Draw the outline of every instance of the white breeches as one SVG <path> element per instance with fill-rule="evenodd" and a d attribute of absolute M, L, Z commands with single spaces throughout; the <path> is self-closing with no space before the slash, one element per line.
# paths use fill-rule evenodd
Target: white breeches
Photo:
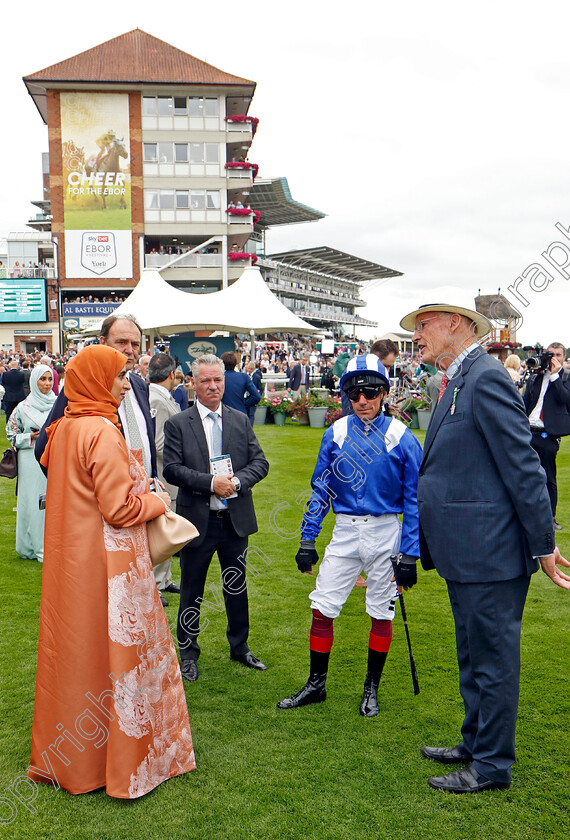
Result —
<path fill-rule="evenodd" d="M 366 611 L 372 618 L 392 620 L 394 616 L 397 591 L 390 556 L 399 552 L 401 525 L 396 514 L 388 514 L 376 517 L 338 514 L 331 541 L 327 547 L 318 572 L 315 588 L 309 595 L 312 609 L 316 609 L 329 618 L 338 617 L 355 584 L 357 576 L 363 571 L 367 576 Z"/>

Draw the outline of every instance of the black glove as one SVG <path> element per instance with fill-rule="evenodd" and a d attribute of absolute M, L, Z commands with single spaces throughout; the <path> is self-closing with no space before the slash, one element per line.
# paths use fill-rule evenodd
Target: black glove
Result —
<path fill-rule="evenodd" d="M 295 559 L 300 572 L 308 572 L 312 571 L 312 566 L 318 562 L 319 558 L 318 554 L 315 548 L 315 540 L 301 540 L 300 542 L 300 547 L 296 555 Z"/>
<path fill-rule="evenodd" d="M 406 589 L 413 587 L 417 582 L 416 558 L 412 556 L 400 553 L 396 564 L 394 562 L 394 568 L 396 584 Z"/>

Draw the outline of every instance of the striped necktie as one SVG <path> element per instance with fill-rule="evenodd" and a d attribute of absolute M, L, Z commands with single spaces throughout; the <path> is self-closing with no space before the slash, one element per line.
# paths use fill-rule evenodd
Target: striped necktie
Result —
<path fill-rule="evenodd" d="M 133 450 L 141 449 L 144 469 L 150 476 L 150 470 L 144 446 L 140 429 L 138 425 L 132 401 L 132 391 L 127 391 L 124 400 L 127 423 L 130 445 Z"/>

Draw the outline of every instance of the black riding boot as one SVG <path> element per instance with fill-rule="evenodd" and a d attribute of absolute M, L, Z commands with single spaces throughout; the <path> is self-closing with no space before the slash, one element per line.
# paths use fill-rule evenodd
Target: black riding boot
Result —
<path fill-rule="evenodd" d="M 379 708 L 377 698 L 378 687 L 385 661 L 388 653 L 375 651 L 369 648 L 368 655 L 368 668 L 364 684 L 364 689 L 362 699 L 360 706 L 360 715 L 367 717 L 371 717 L 376 716 L 379 712 Z"/>
<path fill-rule="evenodd" d="M 326 690 L 325 686 L 328 668 L 329 654 L 310 650 L 310 675 L 308 680 L 304 687 L 297 693 L 278 702 L 277 707 L 280 709 L 288 709 L 295 708 L 314 703 L 319 703 L 326 700 Z"/>

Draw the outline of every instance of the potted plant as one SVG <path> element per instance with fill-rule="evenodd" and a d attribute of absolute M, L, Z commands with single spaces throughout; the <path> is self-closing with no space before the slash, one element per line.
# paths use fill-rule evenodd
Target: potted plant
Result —
<path fill-rule="evenodd" d="M 331 396 L 329 399 L 329 407 L 328 407 L 325 419 L 325 427 L 329 427 L 331 425 L 342 416 L 342 405 L 340 396 Z"/>
<path fill-rule="evenodd" d="M 417 411 L 418 425 L 420 430 L 427 430 L 432 413 L 430 404 L 426 396 L 420 396 L 412 399 L 412 406 Z"/>
<path fill-rule="evenodd" d="M 298 423 L 300 425 L 309 425 L 308 408 L 308 398 L 299 396 L 297 399 L 291 401 L 289 405 L 288 414 L 292 417 L 293 421 Z"/>
<path fill-rule="evenodd" d="M 321 389 L 312 389 L 309 394 L 308 403 L 308 416 L 311 427 L 320 428 L 324 428 L 327 413 L 330 407 L 329 403 L 330 399 L 328 392 Z"/>
<path fill-rule="evenodd" d="M 266 423 L 266 419 L 269 402 L 264 395 L 255 407 L 254 425 L 263 425 Z"/>
<path fill-rule="evenodd" d="M 275 425 L 284 425 L 286 416 L 292 404 L 291 398 L 287 392 L 281 391 L 269 390 L 266 396 L 261 402 L 266 401 L 268 407 L 273 415 Z"/>

